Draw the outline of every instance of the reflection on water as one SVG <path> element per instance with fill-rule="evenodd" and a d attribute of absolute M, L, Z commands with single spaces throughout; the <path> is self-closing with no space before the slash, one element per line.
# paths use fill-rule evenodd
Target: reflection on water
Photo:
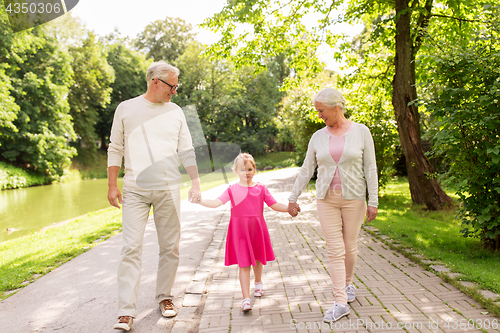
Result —
<path fill-rule="evenodd" d="M 107 179 L 99 179 L 95 180 L 84 180 L 67 183 L 33 187 L 20 189 L 0 191 L 0 242 L 25 235 L 46 226 L 82 215 L 97 210 L 110 207 L 107 198 Z M 121 179 L 119 179 L 119 187 L 122 187 Z"/>

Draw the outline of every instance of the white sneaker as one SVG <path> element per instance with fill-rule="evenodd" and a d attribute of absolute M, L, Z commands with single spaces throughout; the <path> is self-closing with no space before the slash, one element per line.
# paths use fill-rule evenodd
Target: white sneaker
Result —
<path fill-rule="evenodd" d="M 323 319 L 324 322 L 335 322 L 339 320 L 341 318 L 348 315 L 350 312 L 349 306 L 334 302 L 334 303 L 331 308 L 327 311 Z"/>
<path fill-rule="evenodd" d="M 252 310 L 251 300 L 249 298 L 245 298 L 242 303 L 241 309 L 243 312 L 247 312 L 251 310 Z"/>
<path fill-rule="evenodd" d="M 264 293 L 263 288 L 263 283 L 261 282 L 257 283 L 255 283 L 255 286 L 254 297 L 262 297 Z"/>
<path fill-rule="evenodd" d="M 172 300 L 170 299 L 163 299 L 159 304 L 159 306 L 163 316 L 166 317 L 173 317 L 177 315 L 177 310 L 174 305 Z"/>
<path fill-rule="evenodd" d="M 121 316 L 118 318 L 118 322 L 112 327 L 115 329 L 123 330 L 124 331 L 128 331 L 130 330 L 133 323 L 133 318 L 130 316 Z"/>
<path fill-rule="evenodd" d="M 351 284 L 346 286 L 345 289 L 347 296 L 347 302 L 350 303 L 354 301 L 355 301 L 356 295 L 356 287 L 351 282 Z"/>

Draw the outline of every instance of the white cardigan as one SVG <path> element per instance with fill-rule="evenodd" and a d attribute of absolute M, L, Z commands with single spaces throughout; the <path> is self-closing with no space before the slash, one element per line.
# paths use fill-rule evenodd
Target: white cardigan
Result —
<path fill-rule="evenodd" d="M 378 207 L 378 181 L 375 152 L 373 140 L 369 130 L 365 125 L 352 122 L 353 129 L 345 134 L 345 143 L 342 155 L 338 164 L 332 159 L 329 148 L 329 139 L 331 135 L 327 129 L 323 128 L 315 132 L 310 139 L 305 159 L 303 164 L 299 171 L 290 196 L 289 202 L 295 203 L 314 173 L 317 165 L 318 167 L 318 176 L 316 182 L 316 195 L 317 199 L 324 199 L 329 188 L 334 175 L 338 167 L 341 181 L 342 198 L 348 200 L 366 200 L 366 188 L 368 188 L 368 205 L 374 207 Z"/>

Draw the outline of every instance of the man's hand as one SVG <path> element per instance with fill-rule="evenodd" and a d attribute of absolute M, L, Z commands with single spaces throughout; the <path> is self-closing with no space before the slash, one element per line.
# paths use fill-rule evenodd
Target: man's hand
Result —
<path fill-rule="evenodd" d="M 120 209 L 120 205 L 118 203 L 122 204 L 122 195 L 117 185 L 110 185 L 108 191 L 108 200 L 111 205 L 116 207 Z"/>
<path fill-rule="evenodd" d="M 378 212 L 378 208 L 376 207 L 374 207 L 368 206 L 366 216 L 366 222 L 368 223 L 376 218 Z"/>
<path fill-rule="evenodd" d="M 296 217 L 301 210 L 300 209 L 299 204 L 290 202 L 288 205 L 288 212 L 292 217 Z"/>
<path fill-rule="evenodd" d="M 193 184 L 193 185 L 188 192 L 188 198 L 189 202 L 194 203 L 199 203 L 201 200 L 201 190 L 199 185 Z"/>

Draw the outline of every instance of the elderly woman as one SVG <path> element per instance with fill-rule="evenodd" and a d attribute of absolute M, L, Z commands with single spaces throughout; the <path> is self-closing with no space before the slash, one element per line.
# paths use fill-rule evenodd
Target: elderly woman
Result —
<path fill-rule="evenodd" d="M 329 266 L 335 298 L 334 303 L 323 318 L 324 322 L 334 322 L 350 313 L 348 303 L 355 301 L 355 287 L 353 283 L 354 270 L 357 259 L 357 243 L 360 230 L 366 212 L 367 222 L 376 218 L 378 203 L 378 183 L 374 144 L 370 131 L 366 126 L 346 119 L 344 115 L 345 100 L 340 92 L 332 88 L 325 88 L 314 97 L 313 102 L 319 118 L 325 122 L 326 127 L 315 132 L 310 139 L 304 163 L 300 169 L 289 199 L 288 211 L 293 217 L 301 210 L 296 202 L 318 166 L 318 174 L 316 183 L 317 211 L 328 249 Z M 366 202 L 366 188 L 368 188 L 368 208 Z"/>

